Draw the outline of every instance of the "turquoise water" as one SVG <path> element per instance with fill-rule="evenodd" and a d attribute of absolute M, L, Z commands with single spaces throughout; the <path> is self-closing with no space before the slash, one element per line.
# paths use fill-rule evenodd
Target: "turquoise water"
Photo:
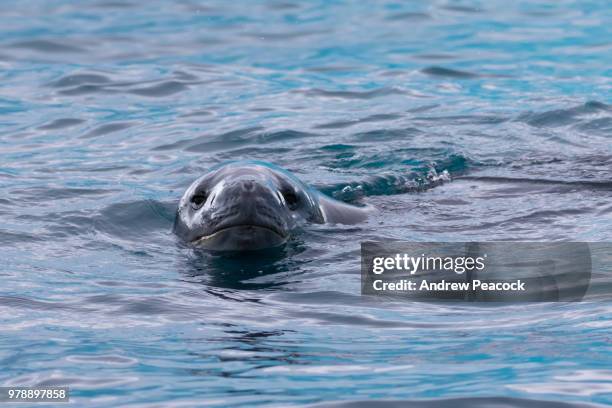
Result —
<path fill-rule="evenodd" d="M 543 400 L 574 407 L 612 404 L 611 306 L 607 302 L 497 306 L 432 304 L 384 301 L 360 296 L 359 241 L 382 238 L 423 241 L 508 240 L 612 241 L 612 11 L 608 1 L 556 2 L 231 1 L 101 1 L 3 1 L 0 11 L 0 386 L 70 386 L 75 406 L 102 407 L 281 406 L 350 401 L 361 407 L 374 400 L 412 401 L 414 406 L 543 406 Z M 355 226 L 314 226 L 303 231 L 280 254 L 237 259 L 215 258 L 181 246 L 171 232 L 175 207 L 184 189 L 208 168 L 227 159 L 271 160 L 338 199 L 369 204 L 380 210 L 368 222 Z"/>

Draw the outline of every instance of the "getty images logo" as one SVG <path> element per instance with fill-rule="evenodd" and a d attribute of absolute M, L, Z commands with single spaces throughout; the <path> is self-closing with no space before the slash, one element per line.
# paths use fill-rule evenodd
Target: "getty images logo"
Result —
<path fill-rule="evenodd" d="M 500 301 L 507 302 L 528 301 L 578 301 L 583 299 L 589 287 L 591 272 L 591 253 L 590 244 L 579 242 L 506 242 L 462 243 L 378 241 L 362 243 L 361 250 L 362 258 L 361 293 L 365 295 L 391 295 L 405 297 L 411 300 Z"/>

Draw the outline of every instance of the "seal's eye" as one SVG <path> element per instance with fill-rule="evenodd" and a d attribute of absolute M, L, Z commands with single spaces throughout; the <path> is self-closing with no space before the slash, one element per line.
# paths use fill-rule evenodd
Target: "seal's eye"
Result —
<path fill-rule="evenodd" d="M 206 200 L 207 196 L 204 192 L 200 192 L 193 195 L 190 200 L 194 208 L 198 208 L 202 206 Z"/>
<path fill-rule="evenodd" d="M 290 210 L 295 210 L 297 207 L 299 199 L 297 195 L 292 191 L 288 190 L 286 190 L 282 192 L 283 197 L 288 206 Z"/>

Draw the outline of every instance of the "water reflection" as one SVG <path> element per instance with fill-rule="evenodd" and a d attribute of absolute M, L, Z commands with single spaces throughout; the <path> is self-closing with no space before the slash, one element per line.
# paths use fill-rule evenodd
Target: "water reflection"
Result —
<path fill-rule="evenodd" d="M 291 277 L 300 273 L 300 266 L 308 261 L 297 259 L 297 255 L 304 252 L 306 248 L 299 238 L 295 239 L 280 247 L 256 251 L 240 252 L 217 252 L 194 249 L 185 260 L 182 272 L 191 281 L 199 282 L 211 287 L 241 290 L 247 289 L 256 290 L 278 288 L 294 281 Z"/>

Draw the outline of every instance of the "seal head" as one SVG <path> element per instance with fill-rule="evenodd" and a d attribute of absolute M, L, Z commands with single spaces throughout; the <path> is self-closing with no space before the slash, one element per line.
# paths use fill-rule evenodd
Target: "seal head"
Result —
<path fill-rule="evenodd" d="M 253 250 L 274 247 L 284 244 L 288 240 L 291 231 L 301 222 L 324 223 L 325 219 L 318 202 L 318 193 L 284 170 L 270 164 L 261 162 L 233 162 L 216 167 L 195 181 L 186 191 L 180 201 L 174 227 L 174 231 L 185 240 L 199 247 L 214 250 Z"/>

